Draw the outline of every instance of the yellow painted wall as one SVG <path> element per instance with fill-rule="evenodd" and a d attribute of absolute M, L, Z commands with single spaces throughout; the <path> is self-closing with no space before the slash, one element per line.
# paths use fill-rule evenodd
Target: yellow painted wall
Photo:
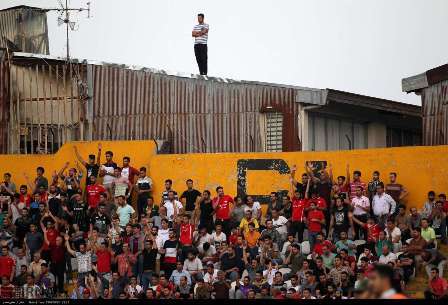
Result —
<path fill-rule="evenodd" d="M 383 181 L 388 182 L 388 172 L 394 171 L 398 173 L 398 182 L 406 186 L 410 193 L 406 201 L 408 207 L 413 206 L 421 207 L 429 190 L 433 190 L 437 193 L 448 193 L 448 146 L 391 148 L 345 151 L 321 152 L 259 153 L 230 153 L 208 154 L 156 155 L 156 146 L 154 141 L 100 141 L 103 145 L 103 153 L 102 160 L 105 161 L 104 152 L 110 150 L 114 152 L 114 159 L 120 166 L 123 156 L 127 155 L 131 157 L 131 164 L 135 167 L 146 166 L 154 183 L 154 198 L 159 202 L 165 179 L 170 178 L 175 182 L 173 188 L 180 193 L 185 189 L 185 180 L 191 177 L 195 182 L 195 187 L 200 190 L 209 189 L 214 196 L 216 186 L 222 185 L 227 194 L 235 196 L 237 192 L 237 162 L 241 159 L 283 159 L 289 167 L 296 163 L 298 167 L 298 178 L 303 171 L 303 167 L 306 161 L 327 161 L 333 165 L 334 176 L 345 175 L 346 164 L 350 163 L 350 171 L 357 170 L 362 171 L 362 180 L 368 183 L 374 170 L 379 170 Z M 43 166 L 46 170 L 45 176 L 49 179 L 53 170 L 59 170 L 67 160 L 74 164 L 75 158 L 73 150 L 73 143 L 77 145 L 82 156 L 87 159 L 88 153 L 97 153 L 97 142 L 74 142 L 66 144 L 54 155 L 0 155 L 0 164 L 1 172 L 10 172 L 16 185 L 24 184 L 23 172 L 27 172 L 30 177 L 34 177 L 36 166 Z M 284 189 L 289 189 L 289 175 L 267 170 L 255 171 L 247 170 L 247 193 L 252 194 L 268 194 L 272 191 Z"/>
<path fill-rule="evenodd" d="M 23 174 L 25 171 L 32 181 L 36 175 L 36 167 L 43 166 L 45 170 L 44 176 L 50 180 L 54 170 L 59 171 L 68 160 L 70 163 L 69 167 L 75 167 L 76 156 L 74 152 L 73 146 L 76 145 L 80 154 L 84 160 L 88 161 L 88 154 L 97 154 L 99 142 L 71 142 L 63 145 L 56 154 L 48 155 L 0 155 L 0 167 L 2 175 L 0 179 L 3 179 L 3 173 L 8 172 L 12 174 L 12 181 L 16 184 L 17 188 L 22 184 L 27 184 Z M 149 140 L 147 141 L 101 141 L 102 145 L 102 150 L 101 163 L 105 163 L 105 152 L 109 150 L 114 153 L 114 161 L 121 167 L 123 157 L 128 155 L 131 159 L 131 164 L 135 167 L 145 166 L 148 167 L 152 156 L 156 153 L 156 145 L 154 141 Z M 86 174 L 84 169 L 84 176 Z M 83 168 L 82 164 L 79 165 Z"/>
<path fill-rule="evenodd" d="M 374 170 L 380 170 L 382 181 L 388 182 L 389 172 L 394 171 L 399 175 L 397 181 L 405 186 L 410 193 L 406 200 L 407 206 L 422 207 L 429 190 L 433 190 L 437 193 L 448 193 L 448 146 L 434 146 L 432 147 L 412 147 L 323 152 L 256 153 L 244 153 L 240 154 L 230 153 L 209 154 L 155 155 L 151 161 L 152 177 L 155 182 L 154 194 L 159 198 L 163 188 L 163 181 L 167 178 L 173 179 L 173 188 L 179 192 L 185 190 L 185 180 L 189 178 L 193 179 L 197 188 L 201 190 L 208 189 L 215 195 L 215 186 L 222 185 L 227 194 L 234 196 L 237 191 L 237 160 L 242 159 L 283 159 L 291 168 L 295 163 L 298 167 L 298 178 L 304 170 L 305 161 L 326 161 L 332 164 L 335 178 L 339 175 L 346 175 L 346 164 L 350 163 L 350 171 L 358 170 L 362 171 L 362 180 L 368 183 Z M 247 190 L 249 194 L 268 194 L 272 191 L 284 189 L 289 189 L 289 175 L 270 171 L 247 171 Z"/>

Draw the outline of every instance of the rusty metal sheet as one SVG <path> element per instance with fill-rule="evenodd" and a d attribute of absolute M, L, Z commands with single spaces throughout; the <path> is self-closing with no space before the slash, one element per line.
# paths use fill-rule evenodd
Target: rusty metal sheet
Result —
<path fill-rule="evenodd" d="M 421 93 L 422 101 L 423 123 L 423 145 L 441 145 L 448 144 L 448 80 L 445 80 L 422 90 L 422 95 Z"/>

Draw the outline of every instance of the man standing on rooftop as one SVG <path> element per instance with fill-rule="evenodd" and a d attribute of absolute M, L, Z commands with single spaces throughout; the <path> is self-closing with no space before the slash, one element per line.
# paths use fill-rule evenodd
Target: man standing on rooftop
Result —
<path fill-rule="evenodd" d="M 192 33 L 192 37 L 195 37 L 195 43 L 194 47 L 195 55 L 199 69 L 201 75 L 207 75 L 207 43 L 208 37 L 209 25 L 204 23 L 204 14 L 200 13 L 198 16 L 198 24 L 194 26 Z"/>

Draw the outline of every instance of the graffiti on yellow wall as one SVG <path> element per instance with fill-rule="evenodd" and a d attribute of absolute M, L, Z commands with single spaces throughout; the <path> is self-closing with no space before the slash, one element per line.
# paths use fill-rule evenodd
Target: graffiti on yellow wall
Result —
<path fill-rule="evenodd" d="M 292 165 L 298 166 L 297 179 L 304 170 L 305 162 L 312 161 L 322 167 L 326 164 L 332 164 L 334 177 L 346 174 L 346 166 L 349 165 L 351 174 L 354 170 L 361 170 L 363 182 L 369 182 L 373 171 L 378 170 L 381 174 L 381 180 L 387 183 L 389 172 L 398 172 L 398 181 L 408 189 L 409 195 L 404 199 L 407 206 L 421 207 L 426 199 L 427 192 L 432 189 L 437 193 L 448 193 L 448 146 L 412 147 L 324 152 L 253 153 L 186 154 L 182 155 L 156 155 L 156 144 L 152 141 L 102 141 L 103 149 L 102 161 L 105 161 L 104 152 L 110 150 L 114 152 L 114 159 L 120 166 L 123 156 L 129 156 L 134 167 L 146 166 L 154 184 L 153 195 L 159 203 L 165 179 L 173 179 L 173 188 L 179 193 L 186 189 L 185 181 L 190 178 L 194 180 L 195 188 L 200 190 L 209 189 L 214 195 L 216 186 L 223 186 L 226 193 L 232 196 L 249 194 L 254 196 L 263 203 L 272 191 L 287 192 L 290 188 L 289 175 Z M 55 155 L 0 155 L 0 165 L 2 172 L 10 172 L 16 185 L 25 183 L 23 173 L 27 172 L 30 177 L 34 177 L 36 166 L 43 166 L 46 170 L 47 179 L 54 170 L 59 170 L 67 160 L 73 165 L 76 160 L 73 148 L 74 143 L 78 146 L 81 155 L 86 159 L 88 154 L 96 154 L 98 142 L 76 142 L 65 144 Z"/>

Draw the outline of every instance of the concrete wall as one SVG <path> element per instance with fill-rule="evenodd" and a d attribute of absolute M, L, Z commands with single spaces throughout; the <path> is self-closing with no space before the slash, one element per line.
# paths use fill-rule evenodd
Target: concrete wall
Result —
<path fill-rule="evenodd" d="M 1 179 L 3 179 L 3 175 L 6 171 L 12 174 L 12 181 L 16 184 L 17 188 L 22 184 L 26 183 L 23 173 L 27 173 L 31 180 L 36 176 L 36 167 L 43 166 L 45 170 L 44 176 L 50 180 L 52 175 L 55 170 L 59 171 L 68 160 L 70 163 L 70 167 L 75 167 L 76 157 L 73 148 L 76 145 L 83 159 L 87 161 L 89 153 L 97 155 L 98 142 L 70 142 L 62 146 L 56 154 L 26 155 L 0 155 L 0 159 Z M 128 155 L 131 159 L 131 164 L 137 167 L 144 166 L 148 167 L 152 156 L 156 153 L 156 145 L 154 141 L 101 141 L 102 145 L 102 150 L 101 163 L 105 163 L 105 157 L 104 153 L 109 150 L 114 153 L 114 161 L 121 167 L 123 157 Z"/>
<path fill-rule="evenodd" d="M 362 180 L 368 182 L 374 170 L 380 170 L 383 179 L 387 179 L 389 171 L 398 172 L 398 181 L 406 186 L 410 192 L 406 201 L 408 206 L 421 207 L 429 190 L 433 190 L 437 193 L 448 193 L 448 146 L 418 147 L 408 147 L 377 149 L 324 152 L 259 153 L 184 154 L 174 155 L 155 155 L 156 147 L 153 141 L 125 141 L 109 142 L 103 141 L 103 151 L 112 150 L 115 154 L 114 158 L 120 165 L 123 156 L 127 155 L 131 157 L 131 163 L 136 167 L 145 166 L 149 168 L 150 175 L 154 182 L 154 197 L 159 201 L 165 179 L 170 178 L 174 181 L 174 189 L 181 193 L 185 188 L 185 179 L 192 178 L 195 182 L 195 187 L 201 190 L 208 189 L 214 194 L 215 186 L 222 185 L 227 193 L 233 196 L 244 193 L 258 196 L 258 200 L 264 200 L 271 191 L 288 190 L 289 186 L 289 168 L 296 163 L 301 173 L 306 161 L 322 161 L 332 164 L 335 176 L 344 175 L 347 161 L 350 165 L 350 170 L 362 170 Z M 66 160 L 74 162 L 73 143 L 65 144 L 55 155 L 0 155 L 0 167 L 2 172 L 11 172 L 17 185 L 24 183 L 23 172 L 27 171 L 32 178 L 35 174 L 35 168 L 40 165 L 45 166 L 47 178 L 55 170 L 61 168 Z M 82 155 L 86 158 L 89 153 L 97 153 L 97 142 L 76 142 Z"/>
<path fill-rule="evenodd" d="M 289 190 L 289 168 L 296 163 L 301 174 L 305 161 L 325 161 L 332 164 L 334 171 L 334 176 L 344 175 L 347 161 L 350 165 L 350 170 L 362 170 L 362 180 L 368 182 L 374 170 L 379 170 L 383 179 L 387 180 L 389 172 L 394 171 L 398 173 L 398 182 L 406 186 L 410 193 L 406 200 L 407 205 L 421 207 L 425 201 L 427 192 L 432 189 L 437 193 L 443 192 L 448 193 L 448 146 L 436 146 L 434 147 L 410 147 L 324 152 L 259 153 L 231 154 L 208 154 L 162 155 L 154 156 L 151 161 L 152 177 L 156 183 L 155 188 L 156 198 L 161 193 L 164 179 L 171 178 L 174 183 L 174 190 L 183 191 L 185 187 L 185 180 L 189 178 L 193 179 L 197 188 L 201 190 L 208 189 L 215 195 L 214 189 L 221 184 L 224 188 L 225 192 L 233 196 L 244 191 L 252 195 L 257 195 L 259 199 L 263 199 L 272 191 Z"/>

